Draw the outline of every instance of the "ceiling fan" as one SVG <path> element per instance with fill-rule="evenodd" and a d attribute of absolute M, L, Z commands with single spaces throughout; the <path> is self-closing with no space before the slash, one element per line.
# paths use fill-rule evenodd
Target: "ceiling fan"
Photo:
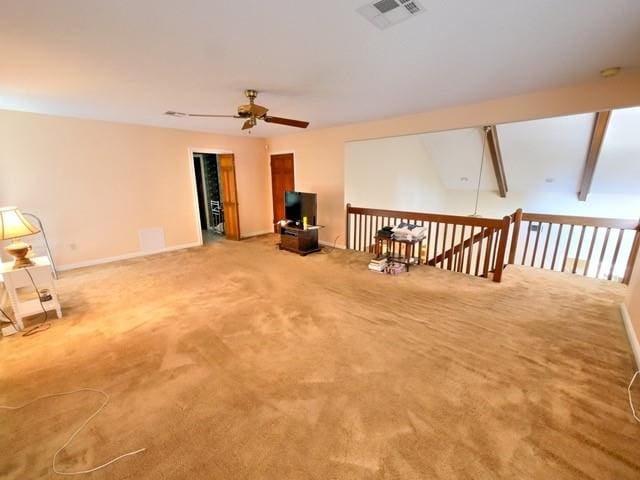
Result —
<path fill-rule="evenodd" d="M 244 93 L 249 100 L 249 104 L 239 106 L 236 115 L 224 115 L 208 114 L 188 113 L 172 111 L 166 111 L 165 115 L 177 117 L 204 117 L 227 118 L 241 118 L 246 119 L 241 130 L 246 130 L 256 126 L 258 120 L 262 120 L 266 122 L 300 128 L 305 128 L 310 124 L 308 122 L 267 115 L 268 109 L 264 107 L 254 103 L 256 97 L 259 91 L 252 89 L 247 89 Z"/>

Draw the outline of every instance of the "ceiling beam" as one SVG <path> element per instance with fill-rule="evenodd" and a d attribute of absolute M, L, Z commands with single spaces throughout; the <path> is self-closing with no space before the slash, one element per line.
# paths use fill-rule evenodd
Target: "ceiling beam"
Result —
<path fill-rule="evenodd" d="M 591 137 L 584 169 L 582 175 L 578 197 L 579 201 L 586 201 L 588 195 L 591 187 L 594 174 L 610 117 L 611 111 L 602 111 L 596 113 Z"/>
<path fill-rule="evenodd" d="M 489 150 L 498 187 L 500 197 L 504 198 L 507 196 L 508 188 L 507 182 L 500 149 L 496 125 L 484 126 L 484 128 L 486 133 Z"/>

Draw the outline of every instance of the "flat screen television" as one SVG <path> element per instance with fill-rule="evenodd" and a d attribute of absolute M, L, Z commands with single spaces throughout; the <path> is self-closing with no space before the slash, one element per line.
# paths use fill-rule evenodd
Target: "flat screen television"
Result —
<path fill-rule="evenodd" d="M 303 221 L 303 217 L 307 216 L 307 225 L 316 225 L 317 215 L 316 211 L 317 203 L 315 193 L 311 193 L 291 191 L 287 191 L 285 194 L 285 216 L 288 221 L 293 222 L 298 225 L 302 225 Z"/>

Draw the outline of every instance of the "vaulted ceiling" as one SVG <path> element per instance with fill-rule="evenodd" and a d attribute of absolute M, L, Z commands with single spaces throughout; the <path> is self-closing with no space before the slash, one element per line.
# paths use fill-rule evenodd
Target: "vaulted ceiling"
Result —
<path fill-rule="evenodd" d="M 578 193 L 592 136 L 595 114 L 583 114 L 498 125 L 497 132 L 506 178 L 510 192 L 553 192 Z M 616 110 L 611 113 L 597 161 L 590 193 L 640 194 L 640 107 Z M 424 134 L 419 136 L 425 151 L 425 161 L 432 161 L 441 181 L 447 189 L 473 190 L 477 188 L 482 152 L 483 131 L 480 127 Z M 496 176 L 490 158 L 490 153 L 486 149 L 480 188 L 486 191 L 498 191 Z"/>
<path fill-rule="evenodd" d="M 243 101 L 242 89 L 255 88 L 261 91 L 257 102 L 271 109 L 271 114 L 311 121 L 311 128 L 375 119 L 597 79 L 599 69 L 610 66 L 638 67 L 640 62 L 640 2 L 636 0 L 552 0 L 518 1 L 419 0 L 426 12 L 381 31 L 355 12 L 366 0 L 325 0 L 319 3 L 296 0 L 238 0 L 232 1 L 174 0 L 0 0 L 0 108 L 239 134 L 240 119 L 169 118 L 161 114 L 167 110 L 230 113 Z M 268 136 L 293 131 L 285 127 L 259 124 L 253 135 Z"/>

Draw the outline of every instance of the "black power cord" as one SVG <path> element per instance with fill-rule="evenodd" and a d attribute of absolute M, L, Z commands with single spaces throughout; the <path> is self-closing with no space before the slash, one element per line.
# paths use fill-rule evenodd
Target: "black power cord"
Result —
<path fill-rule="evenodd" d="M 48 330 L 51 326 L 51 324 L 46 322 L 48 322 L 48 313 L 43 303 L 40 292 L 28 268 L 25 267 L 24 270 L 27 274 L 32 284 L 37 296 L 38 301 L 42 310 L 44 317 L 43 323 L 34 326 L 30 328 L 23 332 L 22 336 L 28 336 L 33 335 L 40 332 Z M 5 318 L 18 330 L 18 327 L 14 319 L 13 319 L 0 307 L 0 311 Z"/>
<path fill-rule="evenodd" d="M 332 253 L 336 248 L 336 246 L 338 238 L 340 238 L 341 235 L 337 235 L 334 240 L 333 245 L 330 249 L 326 246 L 322 248 L 323 253 L 328 254 Z"/>

